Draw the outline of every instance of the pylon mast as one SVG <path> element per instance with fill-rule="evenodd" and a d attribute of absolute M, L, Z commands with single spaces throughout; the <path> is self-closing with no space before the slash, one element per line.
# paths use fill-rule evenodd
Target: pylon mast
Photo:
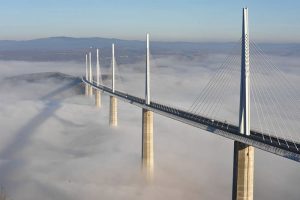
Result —
<path fill-rule="evenodd" d="M 145 100 L 146 104 L 150 105 L 150 59 L 149 42 L 149 34 L 147 34 L 146 39 L 146 44 L 147 42 L 146 49 L 146 80 L 145 87 L 146 85 L 145 90 Z"/>
<path fill-rule="evenodd" d="M 88 56 L 86 53 L 85 57 L 86 61 L 86 80 L 89 80 L 88 73 L 89 73 L 88 70 Z"/>
<path fill-rule="evenodd" d="M 96 50 L 97 54 L 97 59 L 96 63 L 97 61 L 96 70 L 97 78 L 96 76 L 97 84 L 98 86 L 100 83 L 100 70 L 99 55 L 99 49 Z"/>
<path fill-rule="evenodd" d="M 112 44 L 112 92 L 116 91 L 115 90 L 115 57 L 114 44 Z"/>
<path fill-rule="evenodd" d="M 91 52 L 89 52 L 89 81 L 92 82 L 93 81 L 92 72 L 92 65 L 91 56 Z"/>
<path fill-rule="evenodd" d="M 241 73 L 240 94 L 240 101 L 239 120 L 239 125 L 240 133 L 243 134 L 250 135 L 250 73 L 249 52 L 249 38 L 248 17 L 248 8 L 244 8 L 243 11 L 243 19 L 242 36 L 241 69 Z"/>

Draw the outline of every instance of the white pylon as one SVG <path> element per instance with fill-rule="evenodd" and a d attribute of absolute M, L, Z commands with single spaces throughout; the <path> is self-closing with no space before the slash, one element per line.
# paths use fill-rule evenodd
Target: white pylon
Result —
<path fill-rule="evenodd" d="M 112 44 L 112 92 L 116 91 L 115 90 L 115 57 L 114 44 Z"/>
<path fill-rule="evenodd" d="M 142 114 L 142 145 L 142 161 L 143 169 L 145 170 L 146 174 L 147 180 L 151 181 L 153 177 L 154 158 L 153 143 L 153 112 L 146 109 L 143 109 Z M 148 106 L 150 103 L 150 61 L 149 40 L 149 34 L 147 34 L 146 37 L 146 61 L 145 92 L 145 102 Z"/>
<path fill-rule="evenodd" d="M 88 82 L 89 78 L 89 74 L 88 63 L 88 56 L 89 55 L 85 54 L 86 65 L 85 74 L 85 78 Z M 89 94 L 89 85 L 87 84 L 85 84 L 85 95 L 88 96 Z"/>
<path fill-rule="evenodd" d="M 91 52 L 89 52 L 89 72 L 90 72 L 89 76 L 89 80 L 92 84 L 93 79 L 92 74 L 92 65 L 91 56 Z"/>
<path fill-rule="evenodd" d="M 89 82 L 93 83 L 93 79 L 92 68 L 91 52 L 89 52 Z M 89 96 L 92 96 L 93 94 L 93 87 L 91 86 L 89 86 Z"/>
<path fill-rule="evenodd" d="M 149 42 L 149 35 L 147 32 L 146 39 L 146 44 L 147 42 L 146 49 L 146 75 L 145 79 L 146 77 L 145 84 L 145 102 L 148 106 L 150 103 L 150 59 Z"/>
<path fill-rule="evenodd" d="M 101 75 L 100 69 L 99 54 L 99 49 L 97 49 L 96 52 L 97 53 L 96 58 L 97 56 L 96 65 L 96 83 L 98 87 L 100 84 L 100 79 L 101 81 L 100 77 Z M 100 90 L 96 90 L 95 93 L 96 93 L 95 96 L 95 103 L 98 108 L 102 107 L 101 106 L 101 95 Z"/>
<path fill-rule="evenodd" d="M 97 58 L 96 73 L 97 75 L 96 79 L 98 87 L 100 84 L 100 70 L 99 55 L 99 49 L 97 49 Z"/>
<path fill-rule="evenodd" d="M 86 80 L 89 80 L 89 77 L 88 72 L 89 74 L 88 69 L 88 56 L 86 53 L 85 57 L 86 61 L 86 75 L 85 76 Z"/>
<path fill-rule="evenodd" d="M 243 11 L 243 18 L 242 39 L 242 46 L 241 67 L 241 72 L 240 93 L 240 101 L 239 120 L 239 125 L 240 133 L 243 134 L 250 135 L 250 73 L 249 52 L 249 38 L 248 17 L 248 8 L 244 8 Z"/>

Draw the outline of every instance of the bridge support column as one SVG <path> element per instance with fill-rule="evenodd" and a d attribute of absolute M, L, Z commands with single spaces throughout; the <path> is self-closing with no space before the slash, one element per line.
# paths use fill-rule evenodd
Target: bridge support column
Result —
<path fill-rule="evenodd" d="M 95 93 L 96 93 L 95 96 L 95 103 L 96 107 L 101 108 L 101 102 L 102 104 L 101 99 L 101 92 L 98 90 L 96 90 Z"/>
<path fill-rule="evenodd" d="M 97 49 L 97 58 L 96 73 L 96 78 L 97 86 L 101 85 L 100 84 L 100 78 L 101 80 L 103 79 L 99 77 L 101 76 L 100 69 L 99 53 L 99 49 Z M 95 101 L 96 107 L 100 108 L 101 106 L 101 93 L 100 91 L 95 89 Z"/>
<path fill-rule="evenodd" d="M 93 90 L 92 86 L 89 86 L 89 96 L 93 96 Z"/>
<path fill-rule="evenodd" d="M 88 84 L 85 84 L 85 95 L 88 96 L 89 94 L 89 88 Z"/>
<path fill-rule="evenodd" d="M 110 96 L 110 117 L 109 122 L 110 126 L 115 127 L 117 126 L 117 101 L 116 97 Z"/>
<path fill-rule="evenodd" d="M 142 166 L 143 170 L 146 174 L 147 178 L 151 180 L 153 176 L 154 159 L 153 148 L 153 112 L 145 109 L 143 109 L 142 114 L 143 115 L 142 118 Z"/>
<path fill-rule="evenodd" d="M 235 141 L 234 143 L 234 147 L 233 180 L 233 193 L 232 199 L 235 200 L 253 200 L 253 196 L 254 168 L 254 147 Z"/>

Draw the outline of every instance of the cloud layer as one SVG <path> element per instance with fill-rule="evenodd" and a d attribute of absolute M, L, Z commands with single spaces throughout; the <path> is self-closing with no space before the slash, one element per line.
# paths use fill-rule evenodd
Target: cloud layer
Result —
<path fill-rule="evenodd" d="M 155 167 L 154 182 L 146 183 L 140 171 L 141 145 L 141 109 L 119 101 L 119 128 L 111 129 L 108 125 L 108 97 L 103 95 L 103 109 L 95 109 L 94 99 L 77 94 L 76 84 L 69 80 L 46 79 L 48 80 L 28 82 L 23 80 L 1 84 L 0 109 L 1 136 L 0 143 L 0 184 L 4 187 L 9 198 L 15 200 L 46 199 L 92 199 L 227 199 L 231 199 L 233 142 L 215 135 L 158 115 L 154 115 Z M 214 65 L 224 59 L 224 55 L 220 54 L 209 57 L 186 60 L 174 56 L 152 59 L 152 99 L 183 108 L 188 108 L 210 78 L 215 69 Z M 255 154 L 255 199 L 288 199 L 295 200 L 299 198 L 300 173 L 298 163 L 257 150 Z M 6 77 L 35 72 L 57 71 L 77 76 L 84 73 L 84 65 L 70 62 L 59 63 L 1 62 L 2 80 Z M 116 81 L 117 88 L 139 96 L 144 96 L 144 62 L 118 66 L 123 78 Z M 295 78 L 293 65 L 289 65 L 293 73 L 287 72 L 288 76 Z"/>

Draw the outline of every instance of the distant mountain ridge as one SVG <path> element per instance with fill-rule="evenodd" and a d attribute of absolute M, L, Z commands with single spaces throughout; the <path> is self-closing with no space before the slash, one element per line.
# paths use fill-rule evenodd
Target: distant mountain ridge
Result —
<path fill-rule="evenodd" d="M 116 48 L 116 55 L 122 57 L 126 56 L 133 59 L 129 61 L 121 58 L 120 62 L 134 62 L 140 57 L 145 54 L 145 41 L 131 40 L 125 40 L 113 38 L 103 38 L 99 37 L 83 38 L 79 38 L 60 36 L 62 37 L 53 37 L 19 41 L 13 40 L 0 40 L 0 60 L 14 60 L 37 61 L 84 61 L 84 56 L 85 52 L 89 51 L 91 47 L 99 48 L 102 56 L 109 57 L 111 53 L 111 44 L 115 42 Z M 189 56 L 212 53 L 228 53 L 235 43 L 230 42 L 225 43 L 205 42 L 169 42 L 151 41 L 151 53 L 157 55 L 182 55 L 190 57 Z M 261 44 L 265 51 L 266 50 L 272 53 L 287 55 L 300 55 L 300 44 Z"/>
<path fill-rule="evenodd" d="M 20 50 L 24 49 L 28 50 L 32 49 L 33 50 L 61 50 L 59 49 L 67 50 L 84 49 L 88 49 L 92 46 L 93 47 L 102 48 L 111 47 L 111 44 L 114 43 L 119 46 L 122 47 L 126 46 L 130 47 L 134 46 L 135 47 L 145 47 L 145 41 L 133 40 L 127 40 L 112 38 L 93 37 L 85 38 L 78 38 L 62 36 L 54 37 L 43 38 L 28 40 L 0 40 L 0 50 Z M 233 42 L 216 43 L 218 42 L 181 42 L 183 41 L 175 42 L 151 41 L 151 44 L 156 47 L 160 47 L 164 46 L 166 47 L 169 45 L 173 47 L 175 46 L 188 47 L 186 46 L 192 47 L 207 46 L 205 45 L 212 46 L 216 46 L 230 44 Z"/>
<path fill-rule="evenodd" d="M 91 37 L 93 38 L 77 38 L 61 36 L 59 37 L 53 37 L 36 39 L 28 40 L 19 40 L 21 41 L 13 40 L 0 40 L 0 51 L 7 50 L 63 50 L 69 50 L 84 49 L 88 49 L 91 45 L 99 48 L 104 47 L 110 47 L 112 43 L 117 43 L 122 45 L 126 44 L 137 45 L 141 45 L 142 43 L 141 41 L 129 40 L 123 40 L 111 38 Z"/>

